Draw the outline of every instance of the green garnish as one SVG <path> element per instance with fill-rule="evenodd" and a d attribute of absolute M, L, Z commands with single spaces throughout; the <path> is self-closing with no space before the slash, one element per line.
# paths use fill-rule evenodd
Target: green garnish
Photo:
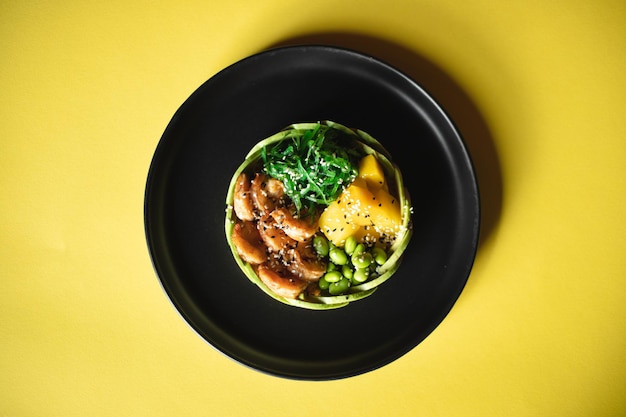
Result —
<path fill-rule="evenodd" d="M 355 179 L 358 173 L 358 154 L 344 133 L 318 123 L 313 129 L 304 130 L 301 135 L 296 135 L 273 146 L 266 146 L 262 148 L 261 155 L 264 165 L 264 170 L 266 174 L 283 182 L 286 194 L 290 197 L 299 213 L 305 206 L 308 213 L 313 213 L 316 206 L 321 205 L 327 206 L 338 197 L 343 190 Z"/>

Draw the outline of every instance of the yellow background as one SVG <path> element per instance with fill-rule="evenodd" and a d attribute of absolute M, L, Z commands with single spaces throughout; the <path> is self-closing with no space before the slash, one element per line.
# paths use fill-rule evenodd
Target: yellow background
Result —
<path fill-rule="evenodd" d="M 125 1 L 3 1 L 0 12 L 0 417 L 61 416 L 343 416 L 478 416 L 626 416 L 626 92 L 626 3 L 621 0 L 488 1 L 426 0 L 303 0 Z M 174 112 L 201 83 L 229 64 L 271 46 L 322 33 L 338 33 L 336 41 L 350 44 L 353 34 L 367 50 L 368 39 L 397 46 L 407 54 L 388 56 L 423 81 L 457 121 L 475 159 L 485 206 L 484 232 L 473 272 L 461 297 L 445 320 L 424 342 L 394 363 L 364 375 L 332 382 L 307 382 L 279 379 L 245 368 L 213 349 L 185 324 L 163 293 L 152 268 L 143 233 L 143 200 L 146 175 L 156 145 Z"/>

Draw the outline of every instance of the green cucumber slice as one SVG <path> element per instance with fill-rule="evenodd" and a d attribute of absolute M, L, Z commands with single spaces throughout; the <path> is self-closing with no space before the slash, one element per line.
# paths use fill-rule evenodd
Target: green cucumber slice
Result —
<path fill-rule="evenodd" d="M 345 294 L 334 296 L 309 296 L 307 299 L 327 305 L 334 305 L 352 302 L 369 296 L 375 292 L 377 288 L 373 288 L 357 292 L 350 292 Z"/>

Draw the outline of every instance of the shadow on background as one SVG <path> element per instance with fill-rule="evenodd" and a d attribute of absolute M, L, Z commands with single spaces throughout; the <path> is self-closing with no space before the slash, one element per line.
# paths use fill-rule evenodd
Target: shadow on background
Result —
<path fill-rule="evenodd" d="M 456 126 L 464 140 L 471 156 L 478 180 L 481 203 L 481 225 L 479 249 L 492 233 L 499 220 L 502 207 L 502 178 L 495 144 L 487 125 L 476 106 L 459 85 L 437 66 L 419 54 L 403 46 L 381 39 L 353 33 L 329 32 L 330 33 L 309 34 L 284 40 L 270 46 L 266 49 L 297 45 L 327 45 L 351 49 L 379 59 L 396 68 L 415 81 L 431 95 L 445 111 Z"/>

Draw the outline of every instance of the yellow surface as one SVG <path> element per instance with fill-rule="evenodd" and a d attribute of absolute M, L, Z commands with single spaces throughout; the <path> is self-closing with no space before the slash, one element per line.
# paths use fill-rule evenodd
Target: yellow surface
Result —
<path fill-rule="evenodd" d="M 626 4 L 621 0 L 580 1 L 324 0 L 112 1 L 96 2 L 60 1 L 3 1 L 0 14 L 0 417 L 52 416 L 343 416 L 478 416 L 626 416 L 626 76 Z M 143 194 L 148 167 L 157 142 L 175 110 L 204 80 L 240 58 L 302 35 L 376 51 L 416 77 L 446 106 L 466 137 L 477 165 L 485 207 L 483 240 L 467 287 L 448 317 L 422 344 L 392 364 L 361 376 L 333 382 L 298 382 L 271 377 L 245 368 L 212 349 L 181 320 L 158 285 L 146 248 L 143 225 Z M 326 38 L 311 35 L 328 32 L 337 34 Z"/>

